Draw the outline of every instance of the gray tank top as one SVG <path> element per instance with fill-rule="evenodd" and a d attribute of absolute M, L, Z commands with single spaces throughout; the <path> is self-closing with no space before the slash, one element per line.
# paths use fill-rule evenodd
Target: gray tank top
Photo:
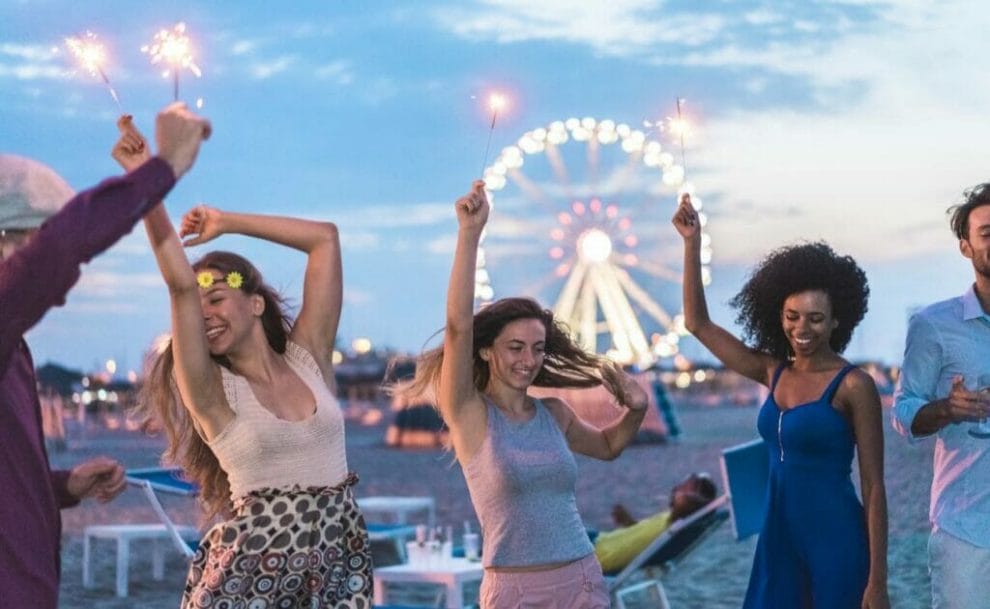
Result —
<path fill-rule="evenodd" d="M 484 541 L 483 562 L 484 567 L 521 567 L 573 561 L 592 554 L 593 548 L 577 510 L 575 492 L 577 473 L 577 464 L 556 421 L 540 400 L 536 400 L 536 414 L 531 420 L 521 423 L 511 421 L 484 396 L 488 415 L 487 434 L 478 453 L 463 468 L 470 495 L 480 523 Z"/>

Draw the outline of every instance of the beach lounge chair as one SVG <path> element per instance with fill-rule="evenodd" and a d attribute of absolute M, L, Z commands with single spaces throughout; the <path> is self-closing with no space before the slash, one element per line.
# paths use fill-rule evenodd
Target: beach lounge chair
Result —
<path fill-rule="evenodd" d="M 164 576 L 164 552 L 159 541 L 168 539 L 184 557 L 192 558 L 199 539 L 199 532 L 195 527 L 176 525 L 168 515 L 157 496 L 158 491 L 181 496 L 192 497 L 199 491 L 194 485 L 182 479 L 179 468 L 150 468 L 126 471 L 126 479 L 128 483 L 142 490 L 159 519 L 160 523 L 93 525 L 84 529 L 83 564 L 83 584 L 85 588 L 93 588 L 92 553 L 93 542 L 99 538 L 116 541 L 116 568 L 115 589 L 118 597 L 126 597 L 128 593 L 128 577 L 130 558 L 130 543 L 137 541 L 149 541 L 153 544 L 152 559 L 152 571 L 154 580 L 162 580 Z"/>
<path fill-rule="evenodd" d="M 626 609 L 626 597 L 653 589 L 658 602 L 658 609 L 671 609 L 660 578 L 688 556 L 707 537 L 727 520 L 731 521 L 734 537 L 739 541 L 759 532 L 763 524 L 768 473 L 768 459 L 766 446 L 760 438 L 743 444 L 724 449 L 720 458 L 724 493 L 697 512 L 672 524 L 619 573 L 606 573 L 606 580 L 617 609 Z M 634 576 L 644 571 L 646 578 L 636 583 L 630 583 Z"/>
<path fill-rule="evenodd" d="M 690 516 L 676 521 L 666 530 L 655 539 L 624 568 L 619 573 L 605 573 L 610 595 L 614 598 L 616 609 L 625 609 L 627 597 L 653 589 L 658 602 L 657 609 L 671 609 L 664 588 L 660 578 L 671 570 L 686 557 L 711 533 L 730 517 L 727 507 L 728 497 L 723 494 Z M 647 578 L 632 584 L 633 577 L 644 573 Z"/>

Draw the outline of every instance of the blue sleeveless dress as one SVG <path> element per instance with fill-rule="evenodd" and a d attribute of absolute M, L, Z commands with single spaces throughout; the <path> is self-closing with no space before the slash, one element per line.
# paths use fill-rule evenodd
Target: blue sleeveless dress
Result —
<path fill-rule="evenodd" d="M 760 535 L 743 609 L 859 609 L 869 573 L 869 556 L 865 514 L 850 478 L 855 442 L 851 426 L 832 405 L 834 395 L 843 378 L 855 366 L 847 366 L 838 372 L 819 399 L 782 411 L 774 400 L 774 390 L 783 370 L 783 365 L 774 372 L 770 393 L 758 416 L 758 430 L 768 447 L 770 465 L 766 518 Z"/>

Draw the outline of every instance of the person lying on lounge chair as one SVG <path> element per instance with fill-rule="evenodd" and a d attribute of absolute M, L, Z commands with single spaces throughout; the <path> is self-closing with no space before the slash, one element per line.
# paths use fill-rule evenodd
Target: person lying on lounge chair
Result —
<path fill-rule="evenodd" d="M 615 530 L 598 533 L 593 539 L 595 553 L 605 573 L 613 573 L 621 570 L 676 521 L 689 516 L 715 499 L 716 495 L 716 487 L 707 473 L 696 473 L 690 475 L 674 487 L 671 492 L 669 508 L 639 521 L 633 518 L 625 507 L 620 504 L 613 506 L 612 516 L 618 526 Z"/>

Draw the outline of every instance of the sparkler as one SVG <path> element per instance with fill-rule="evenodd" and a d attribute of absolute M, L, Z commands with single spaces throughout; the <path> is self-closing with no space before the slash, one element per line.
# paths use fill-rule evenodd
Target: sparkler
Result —
<path fill-rule="evenodd" d="M 175 102 L 179 100 L 179 73 L 183 68 L 187 68 L 197 77 L 201 77 L 201 71 L 194 61 L 190 39 L 186 34 L 186 26 L 184 22 L 179 22 L 170 30 L 162 29 L 154 37 L 151 44 L 142 46 L 141 51 L 148 54 L 153 65 L 163 62 L 171 67 L 163 72 L 163 77 L 167 77 L 171 74 L 173 78 L 173 93 Z"/>
<path fill-rule="evenodd" d="M 487 160 L 489 153 L 494 129 L 499 111 L 505 107 L 507 103 L 506 97 L 498 93 L 494 93 L 489 96 L 489 107 L 492 112 L 492 118 L 482 163 L 479 173 L 483 175 L 484 169 L 487 164 Z"/>
<path fill-rule="evenodd" d="M 657 129 L 661 132 L 666 132 L 677 138 L 679 142 L 680 152 L 682 161 L 681 166 L 686 171 L 685 144 L 685 137 L 691 133 L 691 126 L 689 121 L 683 116 L 682 107 L 686 100 L 679 97 L 676 100 L 676 117 L 669 116 L 655 122 L 644 121 L 644 126 Z"/>
<path fill-rule="evenodd" d="M 119 113 L 123 114 L 121 104 L 117 93 L 111 84 L 103 68 L 103 64 L 106 59 L 106 53 L 103 45 L 98 42 L 96 35 L 88 30 L 82 37 L 69 37 L 65 39 L 65 45 L 80 65 L 84 69 L 94 77 L 98 76 L 102 79 L 118 108 Z"/>

